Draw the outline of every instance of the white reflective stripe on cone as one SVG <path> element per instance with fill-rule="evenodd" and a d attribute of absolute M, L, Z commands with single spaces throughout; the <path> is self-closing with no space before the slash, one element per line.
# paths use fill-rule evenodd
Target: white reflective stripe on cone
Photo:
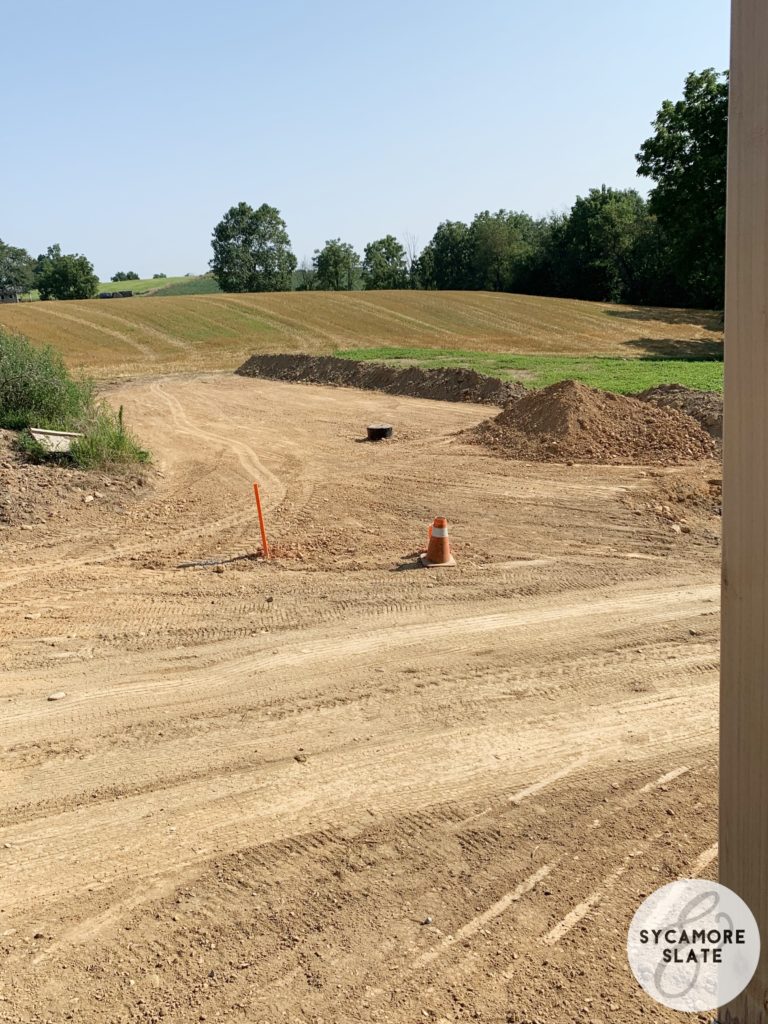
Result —
<path fill-rule="evenodd" d="M 432 527 L 432 537 L 442 538 L 444 537 L 448 537 L 448 532 L 447 528 L 442 528 Z"/>

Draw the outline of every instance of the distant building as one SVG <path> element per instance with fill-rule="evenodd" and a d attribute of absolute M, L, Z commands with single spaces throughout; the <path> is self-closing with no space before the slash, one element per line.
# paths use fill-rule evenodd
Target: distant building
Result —
<path fill-rule="evenodd" d="M 0 303 L 19 303 L 19 291 L 15 288 L 0 285 Z"/>

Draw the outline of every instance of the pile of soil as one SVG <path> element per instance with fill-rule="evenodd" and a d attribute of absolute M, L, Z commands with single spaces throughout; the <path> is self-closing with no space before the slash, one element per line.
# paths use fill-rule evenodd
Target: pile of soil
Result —
<path fill-rule="evenodd" d="M 125 472 L 82 471 L 62 463 L 34 464 L 14 447 L 15 432 L 0 429 L 0 528 L 18 526 L 27 529 L 33 529 L 54 520 L 77 522 L 81 520 L 96 521 L 105 508 L 121 508 L 134 496 L 141 493 L 146 485 L 149 471 L 145 469 Z"/>
<path fill-rule="evenodd" d="M 253 356 L 235 372 L 240 375 L 295 382 L 352 387 L 400 395 L 447 401 L 459 401 L 502 406 L 506 403 L 525 394 L 525 388 L 519 384 L 480 374 L 470 369 L 454 368 L 423 369 L 416 367 L 399 368 L 376 362 L 362 362 L 330 356 L 316 356 L 301 354 L 270 354 Z"/>
<path fill-rule="evenodd" d="M 634 397 L 663 408 L 673 408 L 685 413 L 695 419 L 713 438 L 722 439 L 723 409 L 723 400 L 721 394 L 690 389 L 678 384 L 665 384 L 643 391 Z"/>
<path fill-rule="evenodd" d="M 640 464 L 673 464 L 707 457 L 716 454 L 716 444 L 692 418 L 674 409 L 661 409 L 633 398 L 601 391 L 570 380 L 560 382 L 539 391 L 528 392 L 521 398 L 508 404 L 501 414 L 466 433 L 473 439 L 511 458 L 534 461 Z"/>

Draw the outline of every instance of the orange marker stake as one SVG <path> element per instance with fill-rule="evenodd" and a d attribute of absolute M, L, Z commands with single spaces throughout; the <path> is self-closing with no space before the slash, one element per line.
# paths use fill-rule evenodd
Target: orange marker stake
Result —
<path fill-rule="evenodd" d="M 262 545 L 262 549 L 265 559 L 269 559 L 270 555 L 261 503 L 258 483 L 254 482 L 253 486 L 259 522 Z"/>

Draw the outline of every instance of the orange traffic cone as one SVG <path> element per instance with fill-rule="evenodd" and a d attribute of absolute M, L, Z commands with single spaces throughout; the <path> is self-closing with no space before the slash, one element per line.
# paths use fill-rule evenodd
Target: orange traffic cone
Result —
<path fill-rule="evenodd" d="M 428 548 L 425 554 L 420 555 L 420 560 L 425 567 L 432 567 L 455 566 L 456 562 L 451 554 L 447 521 L 444 517 L 436 517 L 433 524 L 429 530 Z"/>

